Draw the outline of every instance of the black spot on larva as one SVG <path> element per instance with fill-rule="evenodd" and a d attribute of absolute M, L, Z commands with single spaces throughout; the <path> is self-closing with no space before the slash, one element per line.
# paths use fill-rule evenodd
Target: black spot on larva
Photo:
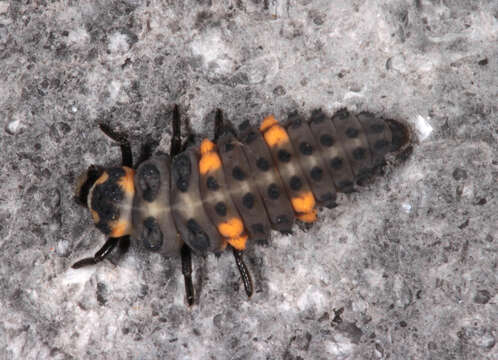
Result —
<path fill-rule="evenodd" d="M 243 121 L 239 126 L 239 130 L 242 131 L 243 131 L 249 128 L 250 124 L 251 123 L 247 120 Z"/>
<path fill-rule="evenodd" d="M 240 181 L 244 180 L 246 175 L 245 175 L 244 171 L 237 166 L 235 166 L 232 171 L 232 175 L 235 179 Z"/>
<path fill-rule="evenodd" d="M 312 168 L 310 172 L 311 179 L 317 182 L 321 180 L 323 175 L 323 171 L 320 167 L 316 166 Z"/>
<path fill-rule="evenodd" d="M 311 156 L 313 152 L 313 148 L 311 144 L 307 142 L 301 142 L 299 146 L 299 151 L 300 149 L 301 154 L 309 156 L 310 154 Z"/>
<path fill-rule="evenodd" d="M 264 234 L 264 228 L 263 224 L 259 223 L 255 223 L 257 224 L 252 224 L 251 227 L 252 231 L 256 233 Z"/>
<path fill-rule="evenodd" d="M 278 187 L 275 183 L 273 183 L 269 185 L 267 190 L 268 196 L 272 199 L 278 199 L 280 195 L 280 191 Z"/>
<path fill-rule="evenodd" d="M 284 162 L 284 163 L 289 162 L 291 158 L 291 154 L 286 150 L 284 149 L 280 149 L 278 152 L 278 157 L 279 161 Z"/>
<path fill-rule="evenodd" d="M 231 143 L 226 143 L 224 147 L 224 151 L 226 152 L 230 152 L 232 149 L 233 151 L 234 145 Z"/>
<path fill-rule="evenodd" d="M 191 173 L 191 162 L 189 156 L 185 154 L 180 154 L 173 159 L 172 168 L 172 175 L 173 181 L 176 186 L 181 192 L 185 192 L 188 190 Z"/>
<path fill-rule="evenodd" d="M 329 147 L 333 145 L 334 141 L 332 137 L 333 136 L 327 135 L 329 134 L 325 134 L 320 137 L 320 143 L 324 146 Z"/>
<path fill-rule="evenodd" d="M 383 139 L 376 141 L 374 145 L 374 149 L 377 151 L 381 151 L 387 147 L 389 143 L 387 140 Z"/>
<path fill-rule="evenodd" d="M 225 203 L 220 201 L 215 205 L 215 209 L 216 213 L 220 216 L 226 216 L 227 212 L 227 208 L 225 204 Z"/>
<path fill-rule="evenodd" d="M 253 207 L 255 199 L 253 194 L 249 192 L 248 192 L 243 196 L 242 200 L 243 204 L 246 208 L 250 209 Z"/>
<path fill-rule="evenodd" d="M 206 181 L 207 188 L 214 191 L 219 189 L 219 185 L 216 180 L 213 176 L 209 176 Z"/>
<path fill-rule="evenodd" d="M 156 251 L 160 249 L 163 243 L 163 234 L 158 223 L 155 218 L 151 217 L 147 217 L 143 222 L 143 226 L 141 234 L 142 241 L 145 248 L 151 251 Z"/>
<path fill-rule="evenodd" d="M 366 155 L 366 151 L 365 148 L 359 147 L 358 147 L 354 149 L 352 153 L 355 160 L 360 160 L 364 159 Z"/>
<path fill-rule="evenodd" d="M 140 167 L 137 175 L 138 181 L 138 186 L 142 192 L 144 200 L 150 202 L 154 201 L 160 189 L 161 181 L 160 172 L 154 164 L 145 164 L 144 166 Z"/>
<path fill-rule="evenodd" d="M 292 177 L 289 184 L 291 189 L 295 191 L 300 190 L 302 186 L 302 182 L 301 179 L 297 176 L 292 176 Z"/>
<path fill-rule="evenodd" d="M 257 137 L 257 134 L 253 131 L 252 131 L 248 133 L 245 138 L 245 143 L 248 144 L 252 143 Z"/>
<path fill-rule="evenodd" d="M 302 124 L 302 120 L 300 116 L 299 116 L 297 112 L 293 112 L 288 115 L 288 123 L 291 128 L 295 129 L 299 128 Z"/>
<path fill-rule="evenodd" d="M 209 247 L 210 243 L 209 238 L 205 232 L 202 229 L 195 219 L 189 219 L 186 224 L 189 232 L 189 237 L 188 242 L 195 250 L 204 251 Z"/>
<path fill-rule="evenodd" d="M 335 113 L 333 117 L 335 119 L 337 119 L 344 120 L 348 118 L 349 114 L 348 110 L 346 109 L 342 109 Z"/>
<path fill-rule="evenodd" d="M 374 114 L 373 114 L 369 112 L 361 112 L 361 113 L 357 115 L 359 119 L 364 121 L 367 122 L 372 122 L 375 117 Z"/>
<path fill-rule="evenodd" d="M 345 193 L 349 193 L 353 191 L 354 189 L 354 185 L 351 181 L 347 180 L 343 180 L 338 184 L 339 186 L 338 190 Z"/>
<path fill-rule="evenodd" d="M 334 157 L 334 158 L 330 160 L 330 164 L 331 168 L 335 170 L 339 170 L 342 166 L 343 165 L 343 161 L 342 158 L 338 157 Z"/>
<path fill-rule="evenodd" d="M 310 121 L 317 124 L 322 122 L 326 119 L 326 115 L 319 109 L 316 109 L 312 111 L 312 112 Z"/>
<path fill-rule="evenodd" d="M 269 168 L 269 163 L 265 158 L 261 157 L 257 160 L 257 166 L 260 170 L 265 171 L 267 171 Z"/>
<path fill-rule="evenodd" d="M 358 185 L 363 186 L 366 179 L 370 177 L 371 173 L 372 175 L 371 169 L 367 168 L 360 168 L 357 175 L 357 183 Z"/>
<path fill-rule="evenodd" d="M 382 133 L 383 132 L 385 127 L 383 123 L 375 123 L 371 125 L 370 124 L 370 129 L 371 133 L 376 134 Z"/>
<path fill-rule="evenodd" d="M 327 192 L 321 196 L 319 200 L 322 204 L 328 208 L 332 208 L 338 205 L 335 202 L 336 199 L 333 193 L 331 192 Z"/>
<path fill-rule="evenodd" d="M 276 219 L 277 224 L 289 224 L 290 222 L 290 220 L 288 216 L 286 215 L 279 215 Z"/>
<path fill-rule="evenodd" d="M 347 137 L 352 138 L 356 138 L 359 134 L 359 130 L 355 128 L 350 127 L 346 129 L 345 133 Z"/>

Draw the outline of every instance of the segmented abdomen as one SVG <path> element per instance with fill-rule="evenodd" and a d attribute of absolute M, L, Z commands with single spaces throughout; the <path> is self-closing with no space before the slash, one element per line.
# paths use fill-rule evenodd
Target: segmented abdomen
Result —
<path fill-rule="evenodd" d="M 246 122 L 239 127 L 240 134 L 237 138 L 229 132 L 220 137 L 215 144 L 208 140 L 203 141 L 199 150 L 190 148 L 175 157 L 170 166 L 168 157 L 153 157 L 138 168 L 135 177 L 136 194 L 133 219 L 134 236 L 148 249 L 161 252 L 167 255 L 179 249 L 183 240 L 196 252 L 221 251 L 229 244 L 239 250 L 245 249 L 247 240 L 261 242 L 268 241 L 271 228 L 284 232 L 290 231 L 296 218 L 305 222 L 312 222 L 316 220 L 317 206 L 335 207 L 336 192 L 351 192 L 357 182 L 368 176 L 375 167 L 382 163 L 386 153 L 399 147 L 406 139 L 399 139 L 406 134 L 400 123 L 376 117 L 366 112 L 354 115 L 345 110 L 341 110 L 331 117 L 319 110 L 314 110 L 308 123 L 299 114 L 291 114 L 285 127 L 277 122 L 273 116 L 267 117 L 259 127 L 255 127 Z"/>

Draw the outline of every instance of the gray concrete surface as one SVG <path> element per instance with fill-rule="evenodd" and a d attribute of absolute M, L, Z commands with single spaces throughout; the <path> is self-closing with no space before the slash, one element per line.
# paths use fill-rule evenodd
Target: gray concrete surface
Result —
<path fill-rule="evenodd" d="M 497 333 L 498 87 L 498 3 L 494 1 L 279 0 L 95 1 L 22 1 L 0 1 L 0 160 L 0 359 L 498 359 Z M 386 168 L 386 175 L 356 193 L 342 198 L 338 208 L 321 212 L 319 222 L 308 232 L 296 227 L 293 235 L 274 234 L 272 246 L 251 248 L 246 257 L 255 279 L 256 294 L 249 300 L 245 297 L 231 254 L 194 259 L 196 289 L 199 293 L 194 307 L 186 307 L 179 261 L 132 250 L 121 258 L 117 255 L 92 269 L 70 270 L 72 262 L 94 253 L 106 240 L 92 225 L 89 213 L 71 200 L 77 176 L 93 163 L 110 164 L 119 162 L 119 150 L 95 127 L 102 119 L 130 134 L 136 154 L 145 140 L 155 141 L 160 149 L 169 149 L 171 107 L 177 103 L 196 134 L 212 136 L 212 111 L 219 106 L 235 124 L 247 119 L 255 124 L 270 112 L 279 117 L 295 108 L 305 113 L 318 106 L 331 113 L 342 106 L 355 111 L 367 110 L 407 122 L 414 130 L 414 152 L 401 166 Z"/>

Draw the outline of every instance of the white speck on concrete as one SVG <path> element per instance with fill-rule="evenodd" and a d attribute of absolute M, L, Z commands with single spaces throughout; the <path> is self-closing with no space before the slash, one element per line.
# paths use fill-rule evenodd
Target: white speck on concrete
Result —
<path fill-rule="evenodd" d="M 108 87 L 108 89 L 110 94 L 110 98 L 115 101 L 118 97 L 119 96 L 122 85 L 122 83 L 121 82 L 117 80 L 112 80 Z"/>
<path fill-rule="evenodd" d="M 16 119 L 14 120 L 9 122 L 6 127 L 8 132 L 12 134 L 16 134 L 20 128 L 21 127 L 21 123 L 20 119 Z"/>
<path fill-rule="evenodd" d="M 297 307 L 302 311 L 309 308 L 313 308 L 322 309 L 323 305 L 327 302 L 323 293 L 320 289 L 314 286 L 310 285 L 304 290 L 297 300 Z"/>
<path fill-rule="evenodd" d="M 85 284 L 90 278 L 97 269 L 96 267 L 87 267 L 85 268 L 75 269 L 69 268 L 63 275 L 62 284 L 64 285 L 81 284 Z"/>
<path fill-rule="evenodd" d="M 0 14 L 5 14 L 9 9 L 9 2 L 5 1 L 1 1 L 0 4 Z"/>
<path fill-rule="evenodd" d="M 108 48 L 111 52 L 112 53 L 124 53 L 128 51 L 129 49 L 128 36 L 119 32 L 114 32 L 109 38 L 109 43 Z"/>
<path fill-rule="evenodd" d="M 412 205 L 408 203 L 402 203 L 401 206 L 402 210 L 406 213 L 410 213 L 412 209 Z"/>
<path fill-rule="evenodd" d="M 81 28 L 77 28 L 70 31 L 69 30 L 68 39 L 68 43 L 71 45 L 79 46 L 83 46 L 87 44 L 90 40 L 90 36 L 86 30 L 87 29 Z"/>
<path fill-rule="evenodd" d="M 422 116 L 421 115 L 417 115 L 415 119 L 415 125 L 418 136 L 421 141 L 425 140 L 429 137 L 433 130 L 433 128 L 430 124 L 429 121 Z"/>
<path fill-rule="evenodd" d="M 327 342 L 325 345 L 326 351 L 336 357 L 333 359 L 345 359 L 349 357 L 352 353 L 354 349 L 354 344 L 350 340 L 350 339 L 340 334 L 336 334 L 334 337 L 335 341 L 333 342 Z"/>
<path fill-rule="evenodd" d="M 205 34 L 191 44 L 192 53 L 196 56 L 201 56 L 203 60 L 203 65 L 212 72 L 219 74 L 228 74 L 234 70 L 234 62 L 232 58 L 231 50 L 226 41 L 223 40 L 218 31 L 212 31 Z"/>

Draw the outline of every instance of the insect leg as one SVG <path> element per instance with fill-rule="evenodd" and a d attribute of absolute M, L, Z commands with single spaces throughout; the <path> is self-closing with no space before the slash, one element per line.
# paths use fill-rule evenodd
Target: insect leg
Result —
<path fill-rule="evenodd" d="M 94 257 L 85 258 L 78 261 L 72 265 L 72 269 L 77 269 L 83 267 L 94 265 L 104 260 L 112 251 L 118 244 L 120 240 L 125 240 L 127 237 L 129 242 L 129 236 L 127 235 L 122 237 L 116 238 L 108 238 L 104 245 L 95 253 Z"/>
<path fill-rule="evenodd" d="M 122 254 L 126 253 L 129 250 L 130 246 L 130 238 L 129 236 L 125 236 L 121 238 L 120 237 L 119 245 L 119 249 Z"/>
<path fill-rule="evenodd" d="M 195 135 L 191 133 L 190 128 L 187 122 L 187 135 L 186 139 L 182 143 L 181 138 L 181 119 L 178 105 L 175 105 L 173 112 L 172 133 L 173 131 L 171 142 L 170 154 L 171 158 L 180 153 L 186 150 L 189 145 L 195 144 Z"/>
<path fill-rule="evenodd" d="M 215 128 L 214 141 L 216 142 L 221 135 L 223 134 L 224 130 L 224 125 L 223 114 L 221 109 L 216 109 L 215 120 Z"/>
<path fill-rule="evenodd" d="M 181 253 L 182 271 L 184 278 L 186 298 L 189 306 L 193 305 L 194 301 L 194 290 L 192 280 L 192 263 L 191 250 L 185 243 L 181 249 Z M 172 131 L 172 135 L 170 153 L 171 158 L 183 151 L 186 145 L 181 142 L 181 119 L 178 105 L 175 104 L 173 111 Z"/>
<path fill-rule="evenodd" d="M 251 276 L 249 271 L 245 263 L 244 263 L 242 255 L 243 255 L 243 251 L 233 248 L 233 254 L 243 282 L 246 293 L 248 297 L 251 297 L 253 293 L 253 286 Z"/>
<path fill-rule="evenodd" d="M 122 157 L 122 166 L 133 167 L 133 160 L 131 148 L 130 144 L 126 135 L 119 133 L 115 131 L 108 125 L 104 123 L 100 123 L 99 126 L 102 131 L 110 138 L 119 144 L 121 149 Z"/>
<path fill-rule="evenodd" d="M 219 138 L 223 135 L 227 133 L 229 133 L 236 137 L 237 137 L 237 135 L 231 122 L 225 119 L 224 118 L 223 113 L 221 109 L 217 109 L 215 115 L 215 123 L 214 142 L 217 142 Z"/>
<path fill-rule="evenodd" d="M 184 276 L 185 288 L 187 302 L 189 306 L 193 305 L 194 301 L 194 292 L 192 280 L 192 267 L 191 250 L 187 245 L 183 245 L 181 249 L 182 272 Z"/>

